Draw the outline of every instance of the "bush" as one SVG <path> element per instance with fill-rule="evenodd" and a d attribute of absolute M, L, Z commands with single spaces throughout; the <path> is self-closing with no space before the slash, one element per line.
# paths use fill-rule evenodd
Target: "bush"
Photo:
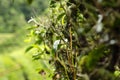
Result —
<path fill-rule="evenodd" d="M 118 0 L 103 1 L 101 0 L 89 0 L 91 1 L 85 0 L 51 0 L 50 3 L 49 12 L 48 16 L 49 15 L 48 19 L 42 19 L 42 20 L 44 24 L 42 24 L 33 19 L 29 20 L 35 22 L 36 26 L 29 28 L 30 32 L 29 36 L 28 37 L 33 41 L 33 45 L 29 47 L 26 51 L 28 51 L 33 48 L 37 49 L 36 50 L 37 55 L 32 58 L 39 59 L 41 59 L 41 55 L 42 56 L 47 54 L 49 56 L 49 60 L 50 64 L 54 64 L 55 69 L 54 73 L 53 80 L 102 80 L 119 80 L 120 76 L 113 73 L 116 71 L 120 72 L 119 71 L 120 63 L 120 54 L 119 37 L 120 29 L 119 25 L 120 21 L 120 8 L 119 10 L 120 5 L 120 1 Z M 40 46 L 44 46 L 41 49 Z"/>

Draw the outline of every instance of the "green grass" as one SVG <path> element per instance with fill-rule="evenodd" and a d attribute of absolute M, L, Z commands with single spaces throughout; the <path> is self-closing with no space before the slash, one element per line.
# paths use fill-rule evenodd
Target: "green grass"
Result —
<path fill-rule="evenodd" d="M 14 37 L 14 34 L 10 33 L 0 33 L 0 44 L 4 43 L 5 41 Z"/>
<path fill-rule="evenodd" d="M 22 46 L 26 45 L 24 42 L 25 36 L 25 32 L 23 31 L 19 31 L 15 33 L 0 33 L 0 54 L 7 53 L 5 52 L 9 53 L 13 51 L 18 48 L 22 47 Z M 21 33 L 22 33 L 22 34 L 21 35 Z"/>

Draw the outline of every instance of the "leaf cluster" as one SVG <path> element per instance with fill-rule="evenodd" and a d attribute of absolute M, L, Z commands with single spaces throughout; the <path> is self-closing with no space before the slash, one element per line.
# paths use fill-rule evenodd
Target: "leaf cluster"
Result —
<path fill-rule="evenodd" d="M 105 80 L 118 80 L 120 79 L 118 74 L 120 73 L 116 72 L 115 66 L 120 67 L 120 55 L 119 36 L 119 32 L 120 28 L 119 27 L 120 19 L 119 12 L 120 14 L 119 5 L 120 4 L 119 0 L 113 1 L 115 0 L 110 0 L 110 2 L 106 1 L 102 1 L 90 0 L 91 1 L 83 0 L 51 0 L 50 3 L 49 12 L 49 16 L 46 21 L 46 19 L 42 19 L 44 24 L 44 22 L 47 22 L 43 25 L 40 23 L 38 27 L 34 27 L 31 31 L 30 36 L 33 40 L 33 44 L 38 46 L 36 51 L 43 54 L 39 56 L 47 55 L 46 54 L 49 56 L 48 60 L 50 64 L 54 64 L 55 69 L 54 73 L 53 80 Z M 43 49 L 39 49 L 40 46 L 45 46 L 41 48 Z M 31 48 L 30 46 L 27 51 Z M 36 48 L 35 46 L 32 48 Z"/>

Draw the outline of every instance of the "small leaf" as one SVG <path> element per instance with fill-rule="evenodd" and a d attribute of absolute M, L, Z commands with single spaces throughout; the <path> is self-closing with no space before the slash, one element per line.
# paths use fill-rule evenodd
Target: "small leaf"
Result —
<path fill-rule="evenodd" d="M 36 26 L 34 26 L 26 28 L 27 30 L 31 30 L 37 28 Z"/>
<path fill-rule="evenodd" d="M 116 77 L 120 76 L 120 71 L 115 71 L 114 74 Z"/>
<path fill-rule="evenodd" d="M 34 59 L 32 60 L 36 60 L 41 59 L 41 55 L 40 57 L 41 53 L 35 53 L 37 54 L 33 54 L 32 58 Z"/>
<path fill-rule="evenodd" d="M 33 47 L 34 46 L 30 46 L 24 51 L 26 52 L 30 51 Z"/>
<path fill-rule="evenodd" d="M 55 1 L 51 0 L 50 5 L 52 5 L 56 3 Z"/>
<path fill-rule="evenodd" d="M 27 1 L 30 5 L 33 1 L 34 0 L 27 0 Z"/>
<path fill-rule="evenodd" d="M 57 20 L 63 19 L 62 18 L 65 14 L 66 13 L 62 13 L 57 17 Z"/>
<path fill-rule="evenodd" d="M 62 18 L 62 25 L 66 24 L 65 23 L 65 19 L 64 21 L 65 17 L 65 14 Z"/>
<path fill-rule="evenodd" d="M 56 5 L 57 0 L 51 0 L 50 3 L 50 8 L 55 8 L 56 7 L 55 3 Z"/>

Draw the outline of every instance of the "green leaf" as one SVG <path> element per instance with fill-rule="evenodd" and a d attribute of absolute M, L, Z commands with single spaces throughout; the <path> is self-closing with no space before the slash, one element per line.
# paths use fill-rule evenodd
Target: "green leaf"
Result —
<path fill-rule="evenodd" d="M 57 20 L 63 19 L 61 18 L 66 14 L 64 12 L 60 14 L 57 18 Z"/>
<path fill-rule="evenodd" d="M 120 71 L 115 71 L 114 74 L 116 77 L 120 76 Z"/>
<path fill-rule="evenodd" d="M 33 1 L 34 0 L 27 0 L 27 1 L 30 5 Z"/>
<path fill-rule="evenodd" d="M 34 54 L 32 57 L 35 61 L 36 60 L 41 59 L 41 55 L 40 57 L 41 54 L 39 53 Z"/>
<path fill-rule="evenodd" d="M 24 51 L 26 52 L 30 51 L 33 47 L 34 46 L 30 46 Z"/>
<path fill-rule="evenodd" d="M 32 30 L 38 27 L 35 26 L 30 27 L 26 28 L 28 30 Z"/>
<path fill-rule="evenodd" d="M 51 8 L 54 8 L 55 6 L 56 1 L 55 3 L 55 1 L 51 0 L 50 5 Z"/>
<path fill-rule="evenodd" d="M 105 46 L 103 45 L 99 45 L 98 47 L 93 49 L 88 55 L 87 60 L 87 64 L 86 64 L 88 68 L 92 68 L 91 69 L 95 67 L 100 58 L 104 56 L 104 54 L 107 54 L 106 51 L 107 50 Z"/>

